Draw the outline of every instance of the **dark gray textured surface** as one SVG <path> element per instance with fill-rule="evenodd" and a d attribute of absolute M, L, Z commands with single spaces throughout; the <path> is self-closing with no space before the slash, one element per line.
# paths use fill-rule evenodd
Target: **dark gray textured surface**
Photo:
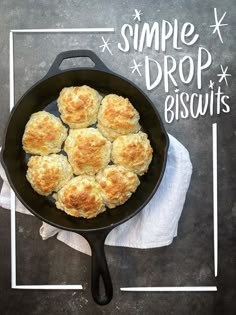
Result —
<path fill-rule="evenodd" d="M 157 58 L 157 53 L 152 51 L 137 53 L 132 50 L 127 54 L 123 54 L 115 47 L 120 39 L 119 30 L 124 23 L 132 23 L 132 16 L 135 8 L 144 11 L 142 19 L 150 23 L 164 19 L 171 20 L 176 17 L 181 23 L 189 21 L 195 24 L 200 35 L 202 45 L 210 50 L 214 59 L 214 65 L 204 78 L 204 86 L 208 86 L 210 78 L 216 76 L 220 64 L 228 65 L 232 77 L 228 79 L 230 86 L 223 88 L 230 97 L 231 113 L 212 117 L 208 116 L 197 119 L 180 120 L 166 125 L 167 131 L 181 141 L 189 150 L 193 166 L 193 175 L 178 230 L 178 236 L 171 246 L 157 249 L 141 250 L 105 247 L 114 287 L 114 298 L 108 306 L 101 307 L 94 304 L 90 294 L 90 258 L 71 249 L 53 238 L 43 242 L 37 233 L 41 223 L 35 218 L 17 214 L 17 284 L 83 284 L 84 291 L 31 291 L 10 289 L 10 219 L 9 212 L 1 209 L 0 232 L 1 241 L 0 250 L 0 281 L 1 285 L 0 304 L 1 314 L 130 314 L 235 314 L 236 306 L 236 290 L 235 286 L 236 270 L 235 220 L 236 216 L 234 195 L 235 189 L 235 111 L 234 106 L 236 98 L 235 88 L 235 5 L 233 1 L 206 1 L 202 2 L 182 0 L 176 1 L 78 1 L 31 1 L 1 0 L 0 5 L 0 24 L 1 28 L 0 47 L 1 52 L 0 65 L 0 96 L 1 102 L 0 131 L 1 139 L 8 114 L 9 94 L 8 38 L 10 29 L 35 28 L 115 27 L 115 34 L 17 34 L 14 38 L 15 60 L 15 93 L 16 101 L 32 85 L 46 74 L 55 57 L 59 52 L 70 49 L 93 49 L 109 68 L 133 81 L 146 92 L 156 105 L 163 118 L 165 93 L 162 86 L 150 92 L 146 91 L 144 80 L 136 74 L 131 74 L 132 59 L 142 62 L 146 53 L 153 58 Z M 212 144 L 211 129 L 214 122 L 218 122 L 219 246 L 219 277 L 214 279 L 213 251 L 212 186 Z M 128 293 L 118 291 L 120 287 L 131 286 L 207 286 L 218 285 L 218 292 L 206 293 Z M 229 24 L 226 28 L 222 28 L 223 46 L 207 25 L 214 24 L 213 7 L 217 7 L 220 16 L 227 11 L 224 22 Z M 113 57 L 107 52 L 101 53 L 101 35 L 110 39 Z M 168 53 L 177 56 L 179 53 L 169 48 Z M 187 88 L 189 92 L 194 90 L 194 83 Z M 183 51 L 194 56 L 193 49 Z"/>

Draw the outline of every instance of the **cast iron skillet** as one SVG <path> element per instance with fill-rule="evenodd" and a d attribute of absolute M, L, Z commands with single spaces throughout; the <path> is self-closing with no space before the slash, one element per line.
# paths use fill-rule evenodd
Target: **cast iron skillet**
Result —
<path fill-rule="evenodd" d="M 105 238 L 112 229 L 135 215 L 149 202 L 159 185 L 165 168 L 168 146 L 168 137 L 157 111 L 152 103 L 138 87 L 126 79 L 110 71 L 98 57 L 90 50 L 75 50 L 63 52 L 57 56 L 46 76 L 27 91 L 12 110 L 5 133 L 4 141 L 1 156 L 2 162 L 10 184 L 20 201 L 35 215 L 40 219 L 56 227 L 78 233 L 85 237 L 91 246 L 92 254 L 92 278 L 91 289 L 94 300 L 101 305 L 109 303 L 113 294 L 112 284 L 106 260 L 104 249 Z M 114 93 L 129 98 L 141 115 L 140 122 L 144 130 L 148 134 L 153 150 L 153 158 L 147 173 L 140 178 L 141 183 L 137 190 L 125 204 L 114 209 L 107 211 L 92 219 L 74 218 L 57 209 L 51 199 L 38 195 L 31 187 L 26 179 L 26 175 L 28 155 L 22 150 L 22 138 L 25 126 L 32 113 L 42 110 L 46 110 L 58 116 L 56 100 L 62 87 L 84 85 L 88 85 L 105 94 Z M 88 57 L 94 62 L 94 68 L 75 68 L 63 71 L 59 68 L 63 60 L 77 57 Z M 100 280 L 103 284 L 105 293 L 101 292 Z"/>

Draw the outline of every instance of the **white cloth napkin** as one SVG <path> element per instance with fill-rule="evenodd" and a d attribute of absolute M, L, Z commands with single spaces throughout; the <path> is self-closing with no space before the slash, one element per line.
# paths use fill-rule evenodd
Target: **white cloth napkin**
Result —
<path fill-rule="evenodd" d="M 106 239 L 105 244 L 113 246 L 120 246 L 136 248 L 150 248 L 166 246 L 171 244 L 173 240 L 177 235 L 178 222 L 182 211 L 190 181 L 192 172 L 192 166 L 187 149 L 179 142 L 173 136 L 169 135 L 170 143 L 168 153 L 167 163 L 164 175 L 161 183 L 156 193 L 144 209 L 131 219 L 115 228 L 110 232 Z M 91 255 L 91 251 L 87 242 L 83 237 L 76 233 L 58 229 L 43 222 L 39 232 L 43 240 L 45 240 L 57 234 L 57 239 L 65 243 L 71 247 L 86 254 Z M 0 165 L 0 175 L 4 181 L 0 196 L 0 206 L 7 209 L 10 209 L 10 188 L 3 169 Z M 27 214 L 31 214 L 17 199 L 16 202 L 16 210 Z"/>

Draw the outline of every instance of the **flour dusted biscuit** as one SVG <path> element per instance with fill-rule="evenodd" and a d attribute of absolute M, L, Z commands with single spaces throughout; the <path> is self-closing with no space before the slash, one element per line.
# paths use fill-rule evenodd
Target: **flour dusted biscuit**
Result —
<path fill-rule="evenodd" d="M 129 170 L 134 172 L 139 175 L 143 175 L 148 169 L 150 163 L 152 159 L 152 153 L 153 151 L 149 141 L 146 133 L 140 131 L 139 133 L 120 136 L 113 142 L 113 146 L 111 156 L 113 163 L 124 167 Z"/>
<path fill-rule="evenodd" d="M 54 196 L 56 200 L 56 207 L 64 211 L 68 214 L 75 217 L 83 217 L 88 219 L 95 217 L 100 213 L 105 211 L 105 206 L 101 194 L 101 190 L 99 184 L 95 180 L 94 176 L 81 175 L 73 178 L 56 194 Z"/>
<path fill-rule="evenodd" d="M 69 161 L 72 166 L 73 170 L 76 175 L 80 175 L 84 174 L 91 175 L 95 174 L 101 169 L 107 166 L 110 160 L 111 144 L 97 129 L 93 128 L 84 128 L 82 129 L 71 129 L 65 143 L 64 149 L 68 155 Z"/>
<path fill-rule="evenodd" d="M 40 111 L 31 115 L 29 120 L 26 125 L 22 140 L 23 148 L 27 153 L 41 155 L 47 155 L 51 153 L 58 153 L 61 149 L 62 144 L 67 136 L 67 129 L 62 123 L 60 119 L 53 115 L 45 111 Z"/>
<path fill-rule="evenodd" d="M 47 196 L 53 192 L 57 191 L 62 188 L 64 184 L 65 184 L 72 178 L 73 174 L 72 168 L 68 162 L 67 157 L 61 154 L 54 154 L 46 156 L 33 156 L 29 159 L 28 163 L 28 167 L 26 176 L 32 187 L 38 194 Z"/>
<path fill-rule="evenodd" d="M 105 96 L 100 107 L 98 114 L 98 122 L 97 127 L 106 138 L 112 141 L 119 136 L 131 133 L 137 133 L 140 129 L 139 119 L 140 117 L 138 112 L 133 106 L 130 102 L 128 98 L 124 98 L 115 94 L 110 94 Z"/>
<path fill-rule="evenodd" d="M 100 104 L 102 97 L 96 90 L 88 86 L 84 85 L 83 86 L 67 87 L 63 88 L 61 92 L 57 101 L 58 103 L 58 108 L 61 115 L 61 119 L 72 128 L 84 128 L 96 123 L 97 119 L 97 115 Z"/>
<path fill-rule="evenodd" d="M 140 182 L 137 175 L 135 173 L 131 172 L 120 166 L 112 165 L 108 165 L 106 168 L 98 172 L 96 176 L 96 180 L 99 184 L 102 190 L 102 196 L 105 203 L 108 208 L 113 208 L 126 202 L 136 190 Z"/>

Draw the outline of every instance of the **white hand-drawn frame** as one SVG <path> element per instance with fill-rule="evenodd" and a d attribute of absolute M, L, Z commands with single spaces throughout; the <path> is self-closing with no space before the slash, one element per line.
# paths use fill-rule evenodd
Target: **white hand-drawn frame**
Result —
<path fill-rule="evenodd" d="M 21 29 L 11 30 L 9 34 L 9 50 L 10 92 L 10 109 L 11 111 L 15 103 L 14 96 L 14 34 L 21 33 L 99 33 L 114 32 L 114 28 L 79 28 L 75 29 Z M 74 290 L 83 289 L 82 285 L 17 285 L 16 282 L 16 216 L 15 218 L 16 210 L 16 200 L 15 194 L 11 188 L 11 289 L 44 289 L 48 290 L 53 289 L 53 290 L 57 289 L 61 290 L 70 289 Z M 216 278 L 218 274 L 218 206 L 217 183 L 217 125 L 215 122 L 212 126 L 212 146 L 213 156 L 212 154 L 213 162 L 213 218 L 214 236 L 213 234 L 214 242 L 214 274 Z M 199 291 L 217 291 L 217 286 L 179 286 L 177 287 L 171 286 L 169 287 L 134 287 L 120 288 L 121 291 L 162 292 L 180 292 Z"/>

